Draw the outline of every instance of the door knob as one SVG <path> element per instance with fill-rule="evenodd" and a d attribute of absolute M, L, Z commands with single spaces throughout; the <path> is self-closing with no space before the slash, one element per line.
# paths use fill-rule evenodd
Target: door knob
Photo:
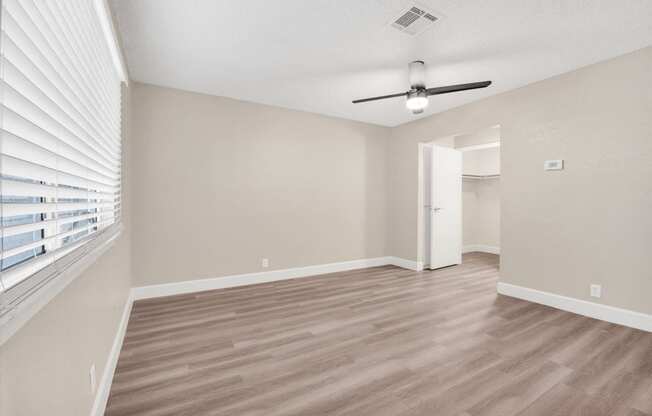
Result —
<path fill-rule="evenodd" d="M 436 212 L 441 210 L 443 208 L 439 207 L 433 207 L 432 210 Z"/>

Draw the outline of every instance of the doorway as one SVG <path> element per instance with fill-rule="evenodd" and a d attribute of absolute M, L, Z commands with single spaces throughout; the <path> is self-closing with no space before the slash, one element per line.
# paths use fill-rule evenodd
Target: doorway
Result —
<path fill-rule="evenodd" d="M 450 136 L 419 145 L 419 222 L 418 260 L 424 268 L 433 269 L 461 264 L 463 260 L 463 253 L 476 252 L 500 254 L 500 126 L 493 126 L 476 132 Z"/>

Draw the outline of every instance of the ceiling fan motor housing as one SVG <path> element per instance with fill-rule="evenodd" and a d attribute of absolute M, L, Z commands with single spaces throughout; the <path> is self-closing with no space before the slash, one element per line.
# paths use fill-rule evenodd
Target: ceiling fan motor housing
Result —
<path fill-rule="evenodd" d="M 425 63 L 422 61 L 414 61 L 409 64 L 409 78 L 410 88 L 413 90 L 420 90 L 426 88 L 425 83 Z"/>

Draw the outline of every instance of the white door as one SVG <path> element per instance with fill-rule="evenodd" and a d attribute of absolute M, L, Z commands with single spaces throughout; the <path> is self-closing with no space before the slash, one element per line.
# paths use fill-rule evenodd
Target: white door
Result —
<path fill-rule="evenodd" d="M 430 213 L 431 217 L 430 226 L 431 243 L 430 248 L 430 268 L 434 269 L 452 265 L 461 264 L 462 254 L 462 159 L 461 152 L 451 148 L 433 145 L 432 156 L 431 202 Z"/>

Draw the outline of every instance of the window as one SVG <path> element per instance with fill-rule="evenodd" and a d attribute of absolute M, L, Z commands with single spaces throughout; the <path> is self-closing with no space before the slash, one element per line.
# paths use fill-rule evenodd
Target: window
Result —
<path fill-rule="evenodd" d="M 1 245 L 3 252 L 2 258 L 0 260 L 1 271 L 7 270 L 23 262 L 45 253 L 45 248 L 42 241 L 45 236 L 44 229 L 24 231 L 30 228 L 29 224 L 33 224 L 44 220 L 45 215 L 41 213 L 36 214 L 29 214 L 3 218 L 3 226 L 14 231 L 3 238 Z M 45 202 L 45 198 L 35 197 L 16 197 L 2 195 L 2 203 L 10 204 L 23 203 L 40 203 Z M 15 180 L 21 180 L 18 178 L 12 178 Z"/>
<path fill-rule="evenodd" d="M 0 130 L 0 317 L 14 309 L 68 267 L 113 236 L 118 229 L 121 207 L 121 87 L 122 75 L 115 64 L 115 51 L 106 36 L 106 22 L 96 8 L 100 3 L 88 0 L 43 1 L 37 0 L 5 0 L 1 2 L 0 75 L 1 87 Z"/>

